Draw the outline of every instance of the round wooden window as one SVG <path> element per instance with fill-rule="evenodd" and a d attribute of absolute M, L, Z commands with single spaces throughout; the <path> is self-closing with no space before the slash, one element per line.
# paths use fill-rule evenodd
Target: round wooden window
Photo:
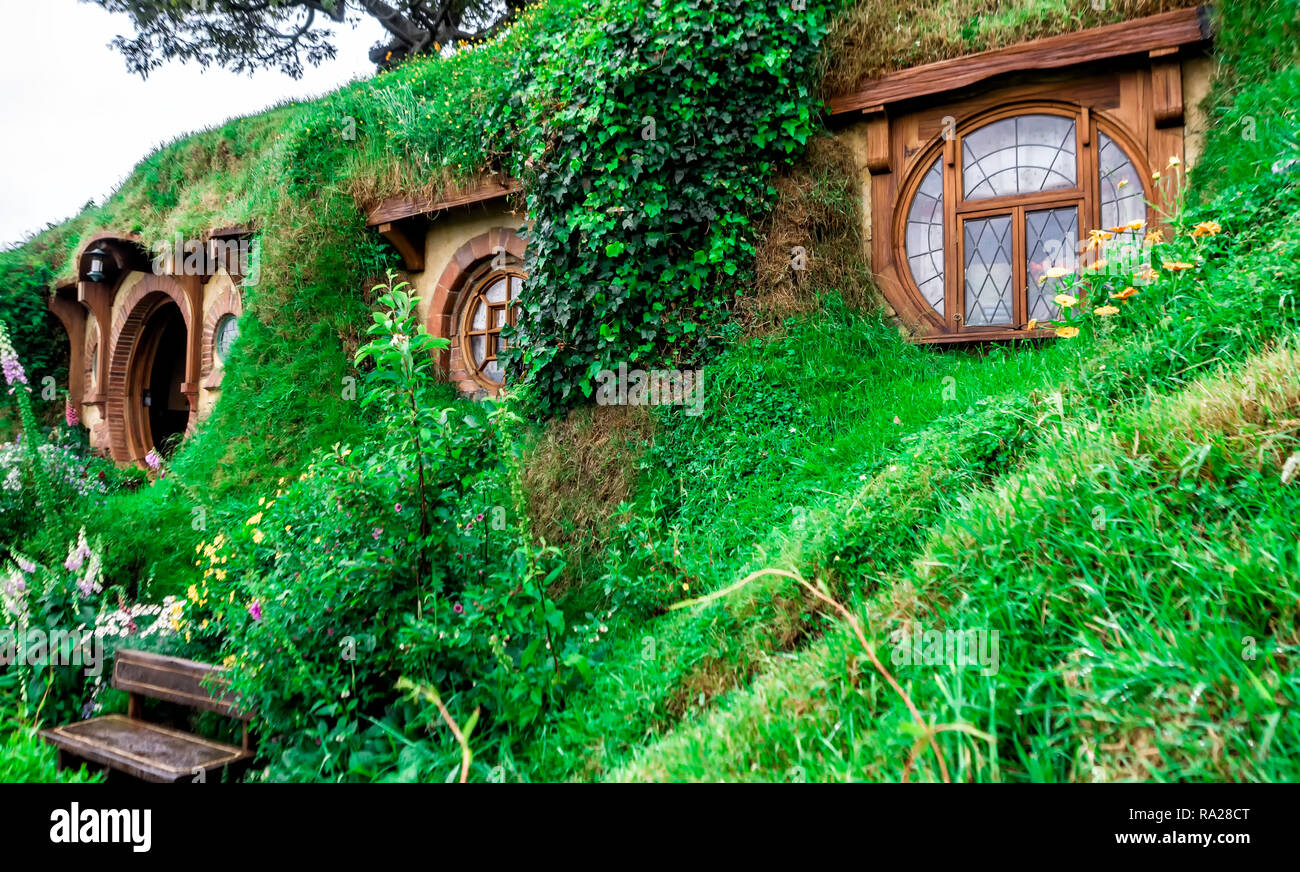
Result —
<path fill-rule="evenodd" d="M 237 317 L 232 314 L 226 314 L 220 319 L 215 330 L 214 350 L 217 357 L 221 362 L 225 362 L 238 335 L 238 326 Z"/>
<path fill-rule="evenodd" d="M 488 274 L 474 285 L 463 308 L 460 326 L 460 342 L 462 355 L 467 369 L 476 381 L 494 390 L 504 382 L 504 373 L 498 361 L 498 354 L 506 348 L 506 341 L 500 334 L 505 325 L 515 326 L 516 304 L 522 285 L 522 273 L 500 270 Z"/>
<path fill-rule="evenodd" d="M 1083 244 L 1093 230 L 1136 232 L 1148 219 L 1142 171 L 1116 137 L 1117 131 L 1079 107 L 1043 104 L 998 109 L 955 129 L 950 143 L 939 138 L 914 168 L 902 194 L 898 236 L 904 275 L 947 334 L 1022 330 L 1031 323 L 1059 318 L 1057 271 L 1079 272 Z"/>

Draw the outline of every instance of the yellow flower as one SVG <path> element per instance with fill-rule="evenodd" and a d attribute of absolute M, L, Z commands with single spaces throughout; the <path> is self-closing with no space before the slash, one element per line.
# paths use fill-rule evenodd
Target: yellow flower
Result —
<path fill-rule="evenodd" d="M 1195 227 L 1191 235 L 1195 238 L 1216 235 L 1221 232 L 1221 226 L 1215 221 L 1199 222 Z"/>
<path fill-rule="evenodd" d="M 258 512 L 246 521 L 246 525 L 255 525 L 259 523 L 262 519 L 262 512 Z"/>
<path fill-rule="evenodd" d="M 1077 327 L 1069 326 L 1064 326 L 1056 328 L 1055 333 L 1056 336 L 1062 338 L 1073 338 L 1079 335 L 1079 330 Z"/>
<path fill-rule="evenodd" d="M 1168 163 L 1168 166 L 1171 167 L 1177 166 L 1181 164 L 1181 160 L 1175 156 L 1171 156 Z"/>
<path fill-rule="evenodd" d="M 260 506 L 264 505 L 265 501 L 265 497 L 261 497 L 258 501 L 258 505 Z"/>
<path fill-rule="evenodd" d="M 1056 266 L 1047 269 L 1045 273 L 1046 277 L 1051 279 L 1060 278 L 1071 274 L 1071 270 L 1064 267 Z"/>
<path fill-rule="evenodd" d="M 1119 292 L 1114 292 L 1109 294 L 1110 299 L 1125 300 L 1139 293 L 1137 289 L 1131 286 L 1130 286 Z"/>
<path fill-rule="evenodd" d="M 253 531 L 252 538 L 254 543 L 259 544 L 263 541 L 264 537 L 263 533 L 260 529 L 256 529 Z"/>
<path fill-rule="evenodd" d="M 200 553 L 204 546 L 204 543 L 201 542 L 196 545 L 195 549 L 195 553 Z"/>
<path fill-rule="evenodd" d="M 1026 330 L 1031 331 L 1037 329 L 1038 325 L 1037 319 L 1030 319 L 1026 326 Z"/>
<path fill-rule="evenodd" d="M 216 570 L 215 577 L 217 581 L 224 581 L 227 575 L 227 570 Z"/>
<path fill-rule="evenodd" d="M 1094 309 L 1094 314 L 1103 317 L 1109 317 L 1119 313 L 1119 308 L 1112 305 L 1104 305 Z"/>
<path fill-rule="evenodd" d="M 223 533 L 219 533 L 214 539 L 212 543 L 214 547 L 220 548 L 224 542 L 225 538 Z"/>
<path fill-rule="evenodd" d="M 1134 219 L 1124 226 L 1125 228 L 1131 231 L 1135 231 L 1140 229 L 1145 225 L 1145 221 L 1141 219 Z"/>
<path fill-rule="evenodd" d="M 1089 231 L 1089 238 L 1104 241 L 1111 239 L 1114 234 L 1110 231 L 1098 229 Z"/>
<path fill-rule="evenodd" d="M 1162 229 L 1155 229 L 1148 232 L 1145 236 L 1145 242 L 1148 244 L 1156 244 L 1164 241 L 1164 234 Z"/>
<path fill-rule="evenodd" d="M 1158 171 L 1154 172 L 1153 172 L 1152 176 L 1153 180 L 1159 180 L 1161 177 L 1161 173 Z"/>
<path fill-rule="evenodd" d="M 197 589 L 195 585 L 191 584 L 188 588 L 187 595 L 190 600 L 195 602 L 199 599 L 199 595 Z"/>
<path fill-rule="evenodd" d="M 1195 264 L 1177 261 L 1165 261 L 1161 264 L 1165 270 L 1172 271 L 1180 271 L 1194 268 Z"/>
<path fill-rule="evenodd" d="M 1076 297 L 1066 294 L 1059 294 L 1054 297 L 1054 301 L 1059 307 L 1066 308 L 1072 307 L 1078 304 L 1078 300 Z"/>
<path fill-rule="evenodd" d="M 1095 271 L 1100 270 L 1106 267 L 1108 262 L 1104 259 L 1098 259 L 1087 268 L 1091 271 Z"/>

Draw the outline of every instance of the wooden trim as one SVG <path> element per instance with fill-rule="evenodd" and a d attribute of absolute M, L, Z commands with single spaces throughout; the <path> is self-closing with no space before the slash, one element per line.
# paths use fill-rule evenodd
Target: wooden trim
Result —
<path fill-rule="evenodd" d="M 828 102 L 832 116 L 859 111 L 872 107 L 885 107 L 894 102 L 956 90 L 1005 73 L 1030 70 L 1048 70 L 1175 47 L 1199 45 L 1211 40 L 1210 6 L 1200 6 L 1037 40 L 899 71 L 865 83 L 857 92 L 833 98 Z"/>
<path fill-rule="evenodd" d="M 1151 74 L 1152 92 L 1152 112 L 1156 128 L 1178 127 L 1183 125 L 1184 117 L 1184 107 L 1182 83 L 1182 65 L 1176 55 L 1152 52 Z"/>
<path fill-rule="evenodd" d="M 890 155 L 890 141 L 889 118 L 882 108 L 867 114 L 867 153 L 866 166 L 871 175 L 877 175 L 892 172 L 892 165 Z"/>
<path fill-rule="evenodd" d="M 521 191 L 523 186 L 516 180 L 508 178 L 504 181 L 492 181 L 455 189 L 436 199 L 401 196 L 390 197 L 371 210 L 367 219 L 367 225 L 372 227 L 397 221 L 407 218 L 432 214 L 446 209 L 499 199 Z"/>
<path fill-rule="evenodd" d="M 65 752 L 95 763 L 112 767 L 146 781 L 157 782 L 174 782 L 193 777 L 197 768 L 207 773 L 215 773 L 224 768 L 251 761 L 253 754 L 248 750 L 118 714 L 111 714 L 93 720 L 123 722 L 136 731 L 149 731 L 179 739 L 208 749 L 215 755 L 198 767 L 184 768 L 169 765 L 157 758 L 134 754 L 119 747 L 98 742 L 89 737 L 68 731 L 90 721 L 86 721 L 41 731 L 41 738 Z"/>
<path fill-rule="evenodd" d="M 415 228 L 410 227 L 411 222 L 387 222 L 377 225 L 378 233 L 397 250 L 402 259 L 404 268 L 410 272 L 422 271 L 425 267 L 424 233 L 412 232 Z"/>

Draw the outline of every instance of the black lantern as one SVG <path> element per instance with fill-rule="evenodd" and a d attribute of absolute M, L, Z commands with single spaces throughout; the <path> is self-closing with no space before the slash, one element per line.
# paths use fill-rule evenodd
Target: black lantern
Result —
<path fill-rule="evenodd" d="M 102 282 L 105 276 L 105 259 L 108 255 L 108 252 L 98 246 L 88 253 L 90 260 L 90 267 L 86 274 L 88 279 L 94 283 L 98 283 Z"/>

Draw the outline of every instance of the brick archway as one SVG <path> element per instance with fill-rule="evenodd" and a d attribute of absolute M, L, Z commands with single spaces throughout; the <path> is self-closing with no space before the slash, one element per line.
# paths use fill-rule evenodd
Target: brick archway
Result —
<path fill-rule="evenodd" d="M 114 322 L 111 334 L 106 396 L 106 416 L 109 428 L 111 456 L 118 462 L 141 461 L 152 445 L 147 443 L 141 423 L 138 353 L 150 319 L 161 307 L 174 302 L 178 307 L 184 321 L 188 347 L 195 346 L 192 340 L 195 323 L 190 297 L 180 283 L 171 276 L 148 274 L 128 294 Z M 189 427 L 193 427 L 197 418 L 197 392 L 188 379 L 183 387 L 190 406 Z"/>
<path fill-rule="evenodd" d="M 499 254 L 504 255 L 503 268 L 519 269 L 522 265 L 526 246 L 524 241 L 513 228 L 496 227 L 471 239 L 458 248 L 442 272 L 436 284 L 426 317 L 426 329 L 432 336 L 450 340 L 453 344 L 449 351 L 439 353 L 439 367 L 455 381 L 459 351 L 457 347 L 456 317 L 463 293 L 473 279 L 492 267 L 492 262 Z"/>

